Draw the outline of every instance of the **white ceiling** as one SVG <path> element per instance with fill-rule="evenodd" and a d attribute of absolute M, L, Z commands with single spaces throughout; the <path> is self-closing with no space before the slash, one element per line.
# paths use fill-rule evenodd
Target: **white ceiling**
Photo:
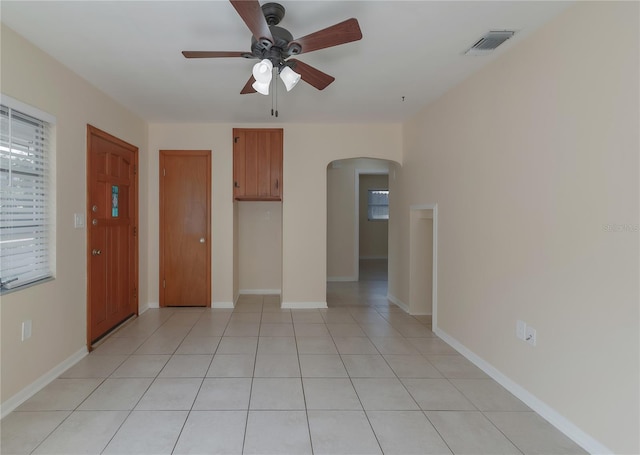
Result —
<path fill-rule="evenodd" d="M 303 1 L 281 0 L 287 14 L 280 25 L 300 37 L 352 17 L 358 18 L 363 35 L 360 41 L 301 55 L 298 59 L 334 76 L 337 80 L 321 92 L 302 81 L 288 94 L 281 84 L 278 88 L 278 120 L 270 116 L 272 97 L 257 94 L 239 95 L 240 91 L 248 79 L 255 61 L 240 58 L 184 59 L 181 50 L 249 51 L 251 33 L 228 1 L 1 1 L 0 5 L 1 21 L 149 122 L 400 122 L 504 52 L 518 45 L 527 35 L 565 9 L 571 3 L 542 1 Z M 462 54 L 488 30 L 517 29 L 517 35 L 488 56 L 466 56 Z"/>

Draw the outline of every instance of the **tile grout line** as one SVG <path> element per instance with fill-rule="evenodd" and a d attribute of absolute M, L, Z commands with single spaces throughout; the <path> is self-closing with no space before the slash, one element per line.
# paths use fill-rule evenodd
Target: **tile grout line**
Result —
<path fill-rule="evenodd" d="M 101 450 L 100 449 L 100 453 L 103 453 L 124 425 L 144 396 L 148 391 L 168 361 L 168 359 L 163 366 L 149 384 L 145 390 L 140 396 L 140 397 L 132 407 L 132 408 L 128 410 L 124 410 L 127 414 Z M 170 316 L 161 324 L 148 336 L 145 339 L 132 353 L 128 355 L 126 359 L 121 363 L 119 367 L 116 367 L 109 377 L 104 380 L 100 385 L 104 384 L 108 378 L 110 378 L 116 370 L 130 358 L 134 355 L 135 351 L 143 344 L 163 325 L 173 316 L 173 312 L 171 316 Z M 97 390 L 98 386 L 90 395 L 86 397 L 78 407 L 85 401 Z M 98 411 L 101 412 L 109 412 L 107 411 Z M 75 410 L 71 413 L 75 412 Z"/>
<path fill-rule="evenodd" d="M 353 382 L 353 377 L 349 373 L 344 362 L 343 356 L 339 354 L 342 362 L 352 387 L 360 404 L 363 413 L 367 421 L 378 446 L 380 448 L 380 452 L 384 455 L 384 451 L 378 436 L 375 431 L 368 415 L 365 408 L 359 393 Z M 337 350 L 337 345 L 333 337 L 334 336 L 330 334 L 334 343 Z M 374 348 L 379 352 L 378 348 L 374 344 Z M 369 339 L 368 336 L 365 338 Z M 371 340 L 368 341 L 371 342 Z"/>
<path fill-rule="evenodd" d="M 171 451 L 172 455 L 175 451 L 179 442 L 183 432 L 192 413 L 196 402 L 201 391 L 208 372 L 210 368 L 222 338 L 222 335 L 212 355 L 209 365 L 204 373 L 203 377 L 197 392 L 196 393 L 190 409 L 188 410 L 187 414 L 174 443 Z M 205 313 L 204 311 L 201 316 L 196 320 L 191 328 L 187 333 L 183 339 L 174 352 L 173 356 L 177 351 L 184 341 L 189 335 L 195 326 Z M 225 331 L 230 319 L 230 318 L 225 325 Z M 159 371 L 158 375 L 161 373 Z"/>
<path fill-rule="evenodd" d="M 259 347 L 260 334 L 262 317 L 264 304 L 264 297 L 261 297 L 260 316 L 260 321 L 258 327 L 256 350 L 254 357 L 254 361 L 253 370 L 251 378 L 251 383 L 249 393 L 249 398 L 247 406 L 247 412 L 245 422 L 245 426 L 242 445 L 242 449 L 241 453 L 244 454 L 247 437 L 248 426 L 249 422 L 249 417 L 251 410 L 251 400 L 253 392 L 253 387 L 255 376 L 255 372 L 257 360 L 257 355 Z M 232 313 L 232 316 L 235 312 L 235 307 Z"/>
<path fill-rule="evenodd" d="M 391 366 L 385 356 L 375 344 L 369 335 L 365 332 L 366 337 L 374 347 L 387 365 L 394 374 L 396 379 L 399 381 L 403 388 L 417 406 L 418 410 L 426 419 L 439 436 L 442 441 L 448 448 L 452 452 L 451 448 L 444 438 L 433 424 L 426 414 L 426 413 L 417 402 L 415 398 L 409 391 L 404 383 L 395 370 Z M 351 381 L 353 387 L 360 402 L 373 433 L 377 440 L 381 450 L 384 454 L 384 451 L 379 441 L 378 436 L 371 422 L 368 414 L 363 405 L 353 381 Z M 406 340 L 407 337 L 401 334 L 401 339 Z M 361 323 L 360 325 L 356 319 L 358 326 L 362 329 Z M 375 311 L 382 316 L 377 310 Z"/>
<path fill-rule="evenodd" d="M 468 412 L 478 412 L 486 419 L 491 423 L 491 425 L 499 431 L 520 453 L 524 453 L 510 438 L 495 425 L 493 421 L 486 416 L 485 413 L 476 406 L 463 391 L 458 388 L 451 380 L 456 378 L 450 378 L 444 375 L 444 373 L 437 368 L 437 366 L 433 365 L 443 376 L 451 386 L 465 397 L 475 409 Z M 390 365 L 389 366 L 392 370 L 409 395 L 410 395 L 420 410 L 420 411 L 425 417 L 444 443 L 449 449 L 453 454 L 453 451 L 449 444 L 444 437 L 433 423 L 427 414 L 426 410 L 422 409 L 413 396 L 406 387 L 404 383 Z M 380 353 L 387 364 L 389 363 L 382 353 Z M 426 357 L 422 352 L 418 352 L 422 357 Z M 384 318 L 389 322 L 389 324 L 393 326 L 388 318 Z M 403 334 L 401 339 L 406 340 L 407 336 L 406 338 Z M 420 325 L 426 325 L 425 323 Z M 438 339 L 440 337 L 435 337 Z M 385 317 L 381 315 L 383 318 Z M 415 320 L 419 322 L 421 321 Z M 374 342 L 370 340 L 372 343 Z"/>
<path fill-rule="evenodd" d="M 300 354 L 298 348 L 298 341 L 296 335 L 296 330 L 295 325 L 293 322 L 293 314 L 291 315 L 294 335 L 294 340 L 296 348 L 296 355 L 298 360 L 298 364 L 300 372 L 300 381 L 302 390 L 304 406 L 304 410 L 306 418 L 307 425 L 307 429 L 311 451 L 312 455 L 314 454 L 313 441 L 311 434 L 310 424 L 309 419 L 309 415 L 303 378 L 302 368 L 300 358 Z"/>
<path fill-rule="evenodd" d="M 153 333 L 154 333 L 171 318 L 172 314 L 162 323 L 148 336 L 145 339 L 139 346 L 120 363 L 118 367 L 115 368 L 107 378 L 104 378 L 102 382 L 73 410 L 71 412 L 62 422 L 66 421 L 74 412 L 78 411 L 78 408 L 102 385 L 109 379 L 118 368 L 132 356 L 138 348 L 151 337 Z M 122 410 L 128 413 L 104 446 L 99 453 L 103 453 L 123 426 L 143 397 L 149 389 L 159 374 L 162 369 L 161 369 L 149 384 L 136 403 L 132 407 L 130 410 Z M 34 450 L 32 453 L 36 451 L 37 449 L 50 435 L 48 435 Z M 100 410 L 99 412 L 110 412 Z M 61 423 L 56 429 L 63 423 Z"/>
<path fill-rule="evenodd" d="M 157 379 L 162 371 L 166 366 L 170 360 L 173 353 L 169 358 L 159 370 L 156 375 L 149 384 L 145 391 L 140 395 L 140 397 L 128 412 L 127 415 L 120 424 L 107 443 L 103 448 L 100 453 L 103 453 L 114 439 L 118 433 L 122 428 L 128 419 L 133 413 L 136 407 L 139 405 L 143 398 Z M 163 323 L 159 325 L 157 329 L 145 339 L 145 340 L 138 348 L 138 349 L 158 330 L 167 322 L 171 319 L 176 312 L 172 312 L 172 313 Z M 133 356 L 136 351 L 128 356 L 130 357 Z M 176 441 L 177 444 L 177 438 Z"/>

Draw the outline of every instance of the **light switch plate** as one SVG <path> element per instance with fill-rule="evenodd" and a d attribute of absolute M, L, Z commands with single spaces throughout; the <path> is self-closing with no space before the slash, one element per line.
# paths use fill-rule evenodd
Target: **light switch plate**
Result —
<path fill-rule="evenodd" d="M 74 227 L 77 228 L 84 228 L 85 226 L 85 218 L 84 214 L 80 213 L 75 213 L 74 216 Z"/>
<path fill-rule="evenodd" d="M 22 322 L 22 341 L 24 341 L 30 338 L 32 333 L 32 322 L 31 320 L 27 320 Z"/>

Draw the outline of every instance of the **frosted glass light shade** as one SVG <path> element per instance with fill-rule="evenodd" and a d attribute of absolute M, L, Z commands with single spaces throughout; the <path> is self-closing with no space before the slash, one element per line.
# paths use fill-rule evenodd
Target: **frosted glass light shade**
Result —
<path fill-rule="evenodd" d="M 280 76 L 285 86 L 287 91 L 289 91 L 301 80 L 301 75 L 292 70 L 290 67 L 286 67 L 280 72 Z"/>
<path fill-rule="evenodd" d="M 264 83 L 260 83 L 262 82 L 255 81 L 252 85 L 252 86 L 256 91 L 257 92 L 263 95 L 267 95 L 269 94 L 269 90 L 270 82 Z"/>
<path fill-rule="evenodd" d="M 253 76 L 257 82 L 269 84 L 272 78 L 272 73 L 273 65 L 271 61 L 267 59 L 264 59 L 254 65 L 253 70 Z"/>

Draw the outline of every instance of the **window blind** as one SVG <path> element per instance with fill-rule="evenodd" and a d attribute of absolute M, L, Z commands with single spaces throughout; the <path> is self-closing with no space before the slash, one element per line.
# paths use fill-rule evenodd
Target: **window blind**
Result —
<path fill-rule="evenodd" d="M 0 107 L 0 282 L 2 289 L 11 289 L 51 276 L 50 254 L 49 190 L 49 142 L 50 125 L 44 121 L 1 104 Z"/>
<path fill-rule="evenodd" d="M 368 220 L 389 220 L 389 190 L 380 190 L 368 189 Z"/>

